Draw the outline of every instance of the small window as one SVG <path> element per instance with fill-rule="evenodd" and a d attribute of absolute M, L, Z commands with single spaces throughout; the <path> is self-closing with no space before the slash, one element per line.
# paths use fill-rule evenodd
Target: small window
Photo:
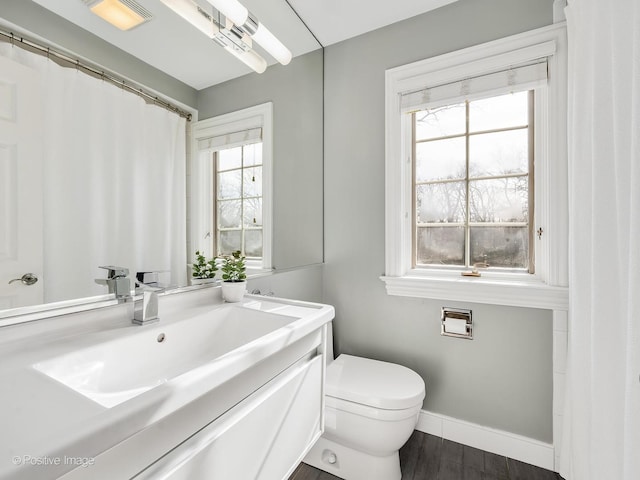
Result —
<path fill-rule="evenodd" d="M 413 199 L 413 268 L 432 267 L 446 268 L 475 266 L 533 272 L 533 249 L 529 247 L 532 238 L 533 188 L 533 91 L 524 91 L 424 109 L 410 113 L 412 117 Z"/>
<path fill-rule="evenodd" d="M 230 254 L 235 251 L 239 250 L 249 259 L 260 260 L 263 255 L 263 215 L 262 174 L 263 170 L 262 155 L 262 142 L 220 150 L 214 153 L 215 165 L 215 184 L 216 252 L 217 256 Z"/>

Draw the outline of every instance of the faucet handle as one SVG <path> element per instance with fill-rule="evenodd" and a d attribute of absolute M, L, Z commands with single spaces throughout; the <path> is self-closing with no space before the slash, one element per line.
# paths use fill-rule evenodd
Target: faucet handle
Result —
<path fill-rule="evenodd" d="M 129 269 L 125 267 L 113 266 L 99 266 L 99 268 L 108 270 L 108 279 L 120 278 L 125 277 L 129 275 Z"/>

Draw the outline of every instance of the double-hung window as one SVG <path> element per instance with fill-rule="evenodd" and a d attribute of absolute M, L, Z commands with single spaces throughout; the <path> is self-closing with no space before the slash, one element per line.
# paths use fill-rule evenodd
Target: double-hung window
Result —
<path fill-rule="evenodd" d="M 255 270 L 271 270 L 272 194 L 272 103 L 267 103 L 198 122 L 193 126 L 191 146 L 193 150 L 190 173 L 190 242 L 191 256 L 197 250 L 204 252 L 207 257 L 228 255 L 238 250 L 247 258 L 247 268 Z"/>
<path fill-rule="evenodd" d="M 563 26 L 552 26 L 386 71 L 385 231 L 385 274 L 382 278 L 389 294 L 450 300 L 545 308 L 566 307 L 567 250 L 566 77 L 566 35 Z"/>

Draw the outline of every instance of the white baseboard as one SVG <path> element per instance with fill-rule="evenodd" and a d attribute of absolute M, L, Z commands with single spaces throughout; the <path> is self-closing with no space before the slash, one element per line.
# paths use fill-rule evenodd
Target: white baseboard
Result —
<path fill-rule="evenodd" d="M 554 470 L 554 449 L 553 445 L 515 434 L 482 426 L 450 417 L 421 410 L 416 428 L 417 430 L 459 443 L 493 453 L 511 458 L 549 470 Z"/>

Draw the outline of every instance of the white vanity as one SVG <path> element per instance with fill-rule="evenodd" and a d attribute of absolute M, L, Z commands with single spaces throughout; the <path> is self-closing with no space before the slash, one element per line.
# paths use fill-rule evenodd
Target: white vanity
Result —
<path fill-rule="evenodd" d="M 203 288 L 159 297 L 160 322 L 146 326 L 132 325 L 133 305 L 128 303 L 0 329 L 0 386 L 2 434 L 0 438 L 0 479 L 163 479 L 286 480 L 322 432 L 327 325 L 335 314 L 332 306 L 247 295 L 241 304 L 226 304 L 221 299 L 220 288 Z"/>

